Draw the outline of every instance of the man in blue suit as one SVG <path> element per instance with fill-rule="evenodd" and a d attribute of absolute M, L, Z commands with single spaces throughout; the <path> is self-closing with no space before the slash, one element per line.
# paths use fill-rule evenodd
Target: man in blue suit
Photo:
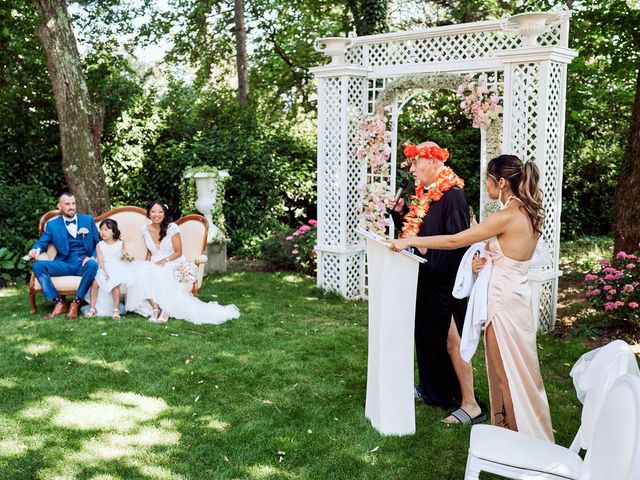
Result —
<path fill-rule="evenodd" d="M 96 246 L 100 239 L 99 233 L 91 216 L 76 213 L 76 200 L 72 193 L 65 192 L 59 196 L 57 208 L 61 211 L 62 215 L 53 219 L 48 222 L 42 235 L 29 252 L 29 257 L 33 259 L 37 258 L 41 251 L 46 251 L 49 245 L 53 244 L 57 251 L 55 259 L 48 261 L 38 261 L 32 264 L 33 271 L 41 286 L 45 298 L 55 304 L 52 312 L 44 317 L 47 320 L 67 312 L 67 318 L 74 319 L 78 317 L 78 311 L 81 300 L 90 288 L 98 269 L 98 264 L 95 258 L 95 252 Z M 69 308 L 54 286 L 51 277 L 64 276 L 69 275 L 82 277 L 76 296 Z"/>

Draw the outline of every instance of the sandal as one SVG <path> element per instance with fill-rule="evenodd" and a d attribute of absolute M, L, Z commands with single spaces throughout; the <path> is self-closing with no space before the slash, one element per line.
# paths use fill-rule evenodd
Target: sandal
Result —
<path fill-rule="evenodd" d="M 158 318 L 160 314 L 160 310 L 158 307 L 154 307 L 152 310 L 152 314 L 148 319 L 148 321 L 154 323 L 158 323 Z"/>
<path fill-rule="evenodd" d="M 112 319 L 116 320 L 120 320 L 121 319 L 119 307 L 115 307 L 113 310 Z"/>
<path fill-rule="evenodd" d="M 169 313 L 165 310 L 163 310 L 161 315 L 157 318 L 157 323 L 167 323 L 169 319 Z"/>
<path fill-rule="evenodd" d="M 480 423 L 485 422 L 487 418 L 485 414 L 481 411 L 479 415 L 472 418 L 463 408 L 459 408 L 448 415 L 455 418 L 458 422 L 445 422 L 443 418 L 444 423 L 448 425 L 474 425 Z"/>
<path fill-rule="evenodd" d="M 96 308 L 92 307 L 86 312 L 85 317 L 95 317 L 97 314 Z"/>

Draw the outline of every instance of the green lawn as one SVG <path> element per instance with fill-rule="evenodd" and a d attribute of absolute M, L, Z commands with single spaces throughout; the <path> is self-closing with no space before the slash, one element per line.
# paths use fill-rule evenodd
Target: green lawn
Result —
<path fill-rule="evenodd" d="M 200 297 L 239 305 L 242 317 L 220 326 L 196 326 L 176 320 L 165 326 L 152 324 L 135 315 L 127 315 L 120 324 L 110 319 L 40 320 L 49 308 L 40 298 L 38 315 L 30 315 L 26 287 L 0 289 L 0 479 L 315 479 L 463 479 L 469 432 L 467 427 L 448 427 L 439 421 L 447 412 L 417 404 L 417 434 L 404 437 L 381 437 L 364 417 L 367 352 L 367 304 L 320 295 L 309 278 L 293 274 L 241 272 L 207 278 Z M 580 409 L 568 375 L 572 364 L 586 349 L 580 340 L 565 341 L 546 335 L 540 339 L 540 355 L 558 443 L 568 446 L 578 426 Z M 488 402 L 483 356 L 480 350 L 474 360 L 478 395 Z"/>

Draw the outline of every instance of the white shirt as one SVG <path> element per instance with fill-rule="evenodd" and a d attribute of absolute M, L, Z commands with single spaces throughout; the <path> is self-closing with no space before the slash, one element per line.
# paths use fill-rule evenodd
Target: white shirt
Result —
<path fill-rule="evenodd" d="M 68 220 L 63 215 L 63 221 L 67 222 L 68 221 L 75 221 L 75 223 L 71 224 L 65 224 L 67 231 L 75 238 L 76 238 L 78 229 L 78 222 L 77 215 L 73 215 L 75 216 L 70 220 Z"/>

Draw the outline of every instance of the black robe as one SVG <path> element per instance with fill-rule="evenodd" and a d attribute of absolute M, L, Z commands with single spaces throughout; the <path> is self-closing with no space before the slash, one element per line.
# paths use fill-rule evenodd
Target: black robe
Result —
<path fill-rule="evenodd" d="M 451 295 L 458 267 L 467 247 L 456 250 L 428 250 L 426 255 L 421 255 L 416 249 L 415 253 L 427 259 L 426 263 L 420 265 L 418 277 L 415 322 L 415 340 L 419 379 L 419 383 L 424 401 L 430 404 L 447 408 L 458 405 L 461 399 L 460 386 L 447 350 L 447 338 L 452 316 L 461 336 L 467 301 L 456 299 Z M 470 225 L 469 208 L 464 192 L 459 187 L 454 187 L 444 193 L 440 200 L 432 203 L 420 229 L 418 236 L 426 236 L 452 234 L 468 229 Z M 393 218 L 398 229 L 402 224 L 402 217 L 394 213 Z"/>

